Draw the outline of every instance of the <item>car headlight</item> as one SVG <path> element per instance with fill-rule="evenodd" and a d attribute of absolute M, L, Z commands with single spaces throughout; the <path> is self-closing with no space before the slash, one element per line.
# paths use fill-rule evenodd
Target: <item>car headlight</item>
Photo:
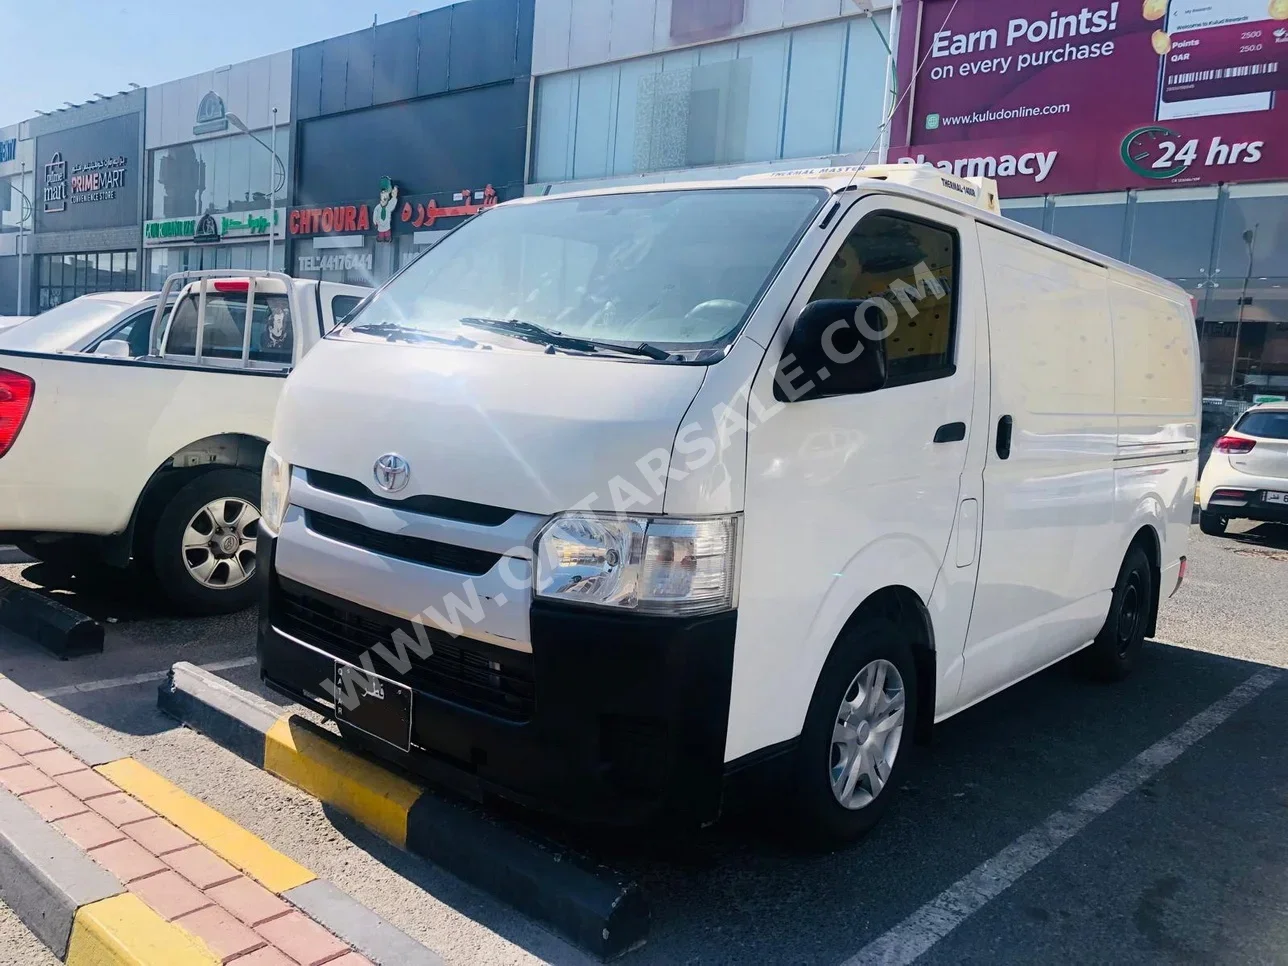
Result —
<path fill-rule="evenodd" d="M 272 449 L 268 448 L 265 453 L 261 481 L 261 525 L 275 535 L 280 531 L 289 503 L 289 491 L 291 475 L 291 466 L 277 455 Z"/>
<path fill-rule="evenodd" d="M 661 614 L 692 615 L 731 610 L 736 601 L 739 516 L 685 519 L 665 517 L 637 517 L 571 513 L 555 518 L 539 535 L 536 546 L 536 596 L 547 598 Z"/>

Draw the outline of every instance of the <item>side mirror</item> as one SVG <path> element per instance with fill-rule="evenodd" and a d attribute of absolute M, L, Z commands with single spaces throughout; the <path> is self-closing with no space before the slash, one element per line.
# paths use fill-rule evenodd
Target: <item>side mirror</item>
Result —
<path fill-rule="evenodd" d="M 133 357 L 129 341 L 112 339 L 101 342 L 95 350 L 94 355 L 99 356 L 128 359 Z"/>
<path fill-rule="evenodd" d="M 879 308 L 865 300 L 821 300 L 807 304 L 796 319 L 775 378 L 774 395 L 779 402 L 791 402 L 830 396 L 872 392 L 883 388 L 888 377 L 883 333 L 886 321 Z"/>

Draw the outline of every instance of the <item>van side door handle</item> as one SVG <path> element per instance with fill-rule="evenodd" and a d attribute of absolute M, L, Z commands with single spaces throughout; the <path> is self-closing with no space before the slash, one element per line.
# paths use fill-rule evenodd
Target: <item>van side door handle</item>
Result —
<path fill-rule="evenodd" d="M 966 435 L 966 424 L 963 422 L 954 422 L 945 424 L 939 427 L 936 432 L 933 439 L 933 443 L 944 443 L 960 441 L 964 440 Z"/>
<path fill-rule="evenodd" d="M 1011 454 L 1013 423 L 1012 415 L 1003 415 L 998 422 L 996 441 L 996 451 L 998 458 L 1004 460 L 1009 459 Z"/>

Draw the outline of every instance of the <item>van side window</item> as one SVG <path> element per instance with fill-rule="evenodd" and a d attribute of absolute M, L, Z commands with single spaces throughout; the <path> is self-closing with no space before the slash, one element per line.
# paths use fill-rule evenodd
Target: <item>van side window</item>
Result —
<path fill-rule="evenodd" d="M 830 299 L 871 300 L 865 311 L 871 328 L 889 332 L 884 345 L 887 353 L 888 387 L 950 376 L 954 370 L 958 238 L 953 231 L 888 213 L 875 213 L 864 218 L 841 246 L 811 296 L 811 301 Z"/>

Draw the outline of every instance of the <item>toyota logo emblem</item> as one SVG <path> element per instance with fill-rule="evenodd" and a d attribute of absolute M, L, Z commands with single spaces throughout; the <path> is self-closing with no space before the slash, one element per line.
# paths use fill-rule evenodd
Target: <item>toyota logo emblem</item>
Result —
<path fill-rule="evenodd" d="M 405 489 L 409 482 L 410 474 L 410 466 L 406 459 L 397 454 L 390 453 L 379 458 L 374 465 L 374 478 L 376 483 L 382 490 L 392 493 Z"/>

